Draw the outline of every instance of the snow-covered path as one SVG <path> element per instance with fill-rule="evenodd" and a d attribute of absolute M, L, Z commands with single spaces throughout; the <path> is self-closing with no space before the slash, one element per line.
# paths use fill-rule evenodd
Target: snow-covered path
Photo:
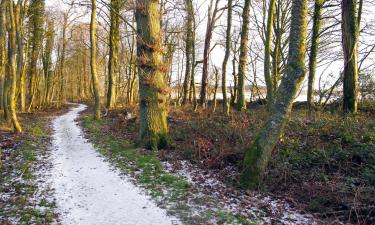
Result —
<path fill-rule="evenodd" d="M 168 216 L 165 210 L 159 208 L 138 188 L 127 179 L 119 176 L 118 171 L 111 167 L 109 163 L 104 161 L 95 150 L 92 144 L 83 137 L 81 129 L 75 121 L 80 113 L 87 107 L 83 105 L 77 105 L 70 112 L 56 118 L 53 122 L 54 133 L 53 138 L 53 149 L 51 158 L 53 166 L 51 170 L 51 184 L 54 189 L 57 206 L 60 217 L 61 223 L 65 225 L 156 225 L 180 224 L 177 219 Z"/>

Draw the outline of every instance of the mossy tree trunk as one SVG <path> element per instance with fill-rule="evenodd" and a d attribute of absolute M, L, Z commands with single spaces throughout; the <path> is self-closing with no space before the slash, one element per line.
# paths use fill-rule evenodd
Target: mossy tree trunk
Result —
<path fill-rule="evenodd" d="M 222 67 L 222 83 L 223 103 L 222 101 L 223 112 L 225 115 L 229 115 L 229 107 L 227 93 L 227 81 L 226 83 L 227 77 L 227 66 L 229 59 L 231 48 L 231 43 L 232 39 L 231 35 L 232 23 L 233 4 L 233 0 L 228 0 L 228 7 L 227 20 L 226 39 L 225 50 L 225 54 Z"/>
<path fill-rule="evenodd" d="M 9 101 L 9 106 L 11 117 L 11 119 L 15 132 L 22 132 L 22 129 L 19 123 L 16 112 L 16 93 L 17 83 L 16 60 L 16 24 L 15 19 L 14 4 L 13 0 L 8 0 L 9 17 L 8 22 L 8 56 L 9 78 L 10 88 Z"/>
<path fill-rule="evenodd" d="M 293 0 L 292 6 L 290 38 L 288 62 L 285 74 L 278 89 L 275 103 L 272 105 L 270 117 L 263 128 L 259 133 L 253 143 L 247 151 L 243 163 L 243 169 L 241 179 L 242 185 L 246 188 L 254 188 L 258 187 L 273 150 L 283 132 L 286 123 L 290 115 L 292 107 L 293 101 L 300 86 L 304 79 L 306 73 L 305 64 L 306 42 L 307 18 L 307 4 L 308 6 L 307 0 Z"/>
<path fill-rule="evenodd" d="M 344 89 L 343 87 L 344 94 L 343 111 L 349 113 L 353 113 L 357 112 L 358 98 L 358 40 L 359 32 L 357 16 L 357 0 L 342 0 L 342 43 L 344 55 L 344 74 L 343 79 Z"/>
<path fill-rule="evenodd" d="M 166 146 L 168 138 L 167 113 L 167 102 L 168 94 L 170 90 L 166 81 L 166 73 L 168 69 L 163 62 L 162 33 L 160 25 L 161 16 L 160 13 L 160 5 L 159 1 L 153 0 L 136 0 L 136 10 L 135 14 L 137 26 L 137 57 L 139 80 L 140 117 L 140 138 L 141 144 L 148 148 L 155 149 L 159 149 Z"/>
<path fill-rule="evenodd" d="M 270 0 L 268 10 L 268 15 L 266 31 L 265 48 L 264 69 L 264 74 L 266 83 L 267 91 L 267 102 L 268 108 L 269 110 L 274 100 L 273 81 L 271 75 L 271 51 L 272 33 L 274 14 L 276 2 L 276 0 Z"/>
<path fill-rule="evenodd" d="M 109 51 L 108 74 L 108 84 L 107 97 L 106 106 L 109 110 L 115 108 L 116 104 L 116 85 L 115 83 L 116 77 L 119 72 L 118 57 L 119 53 L 120 41 L 120 31 L 119 33 L 120 24 L 119 17 L 121 2 L 120 0 L 111 0 L 110 14 L 111 20 L 109 42 Z"/>
<path fill-rule="evenodd" d="M 240 111 L 245 111 L 246 109 L 246 105 L 245 84 L 245 80 L 247 64 L 247 59 L 249 35 L 250 17 L 250 5 L 251 1 L 249 0 L 245 0 L 245 2 L 242 14 L 242 25 L 241 34 L 240 53 L 239 60 L 238 81 L 238 89 L 237 110 Z"/>
<path fill-rule="evenodd" d="M 313 107 L 314 103 L 314 85 L 316 70 L 318 56 L 319 44 L 320 33 L 322 21 L 322 10 L 324 3 L 327 0 L 315 0 L 314 8 L 313 23 L 312 34 L 310 51 L 309 62 L 309 68 L 308 85 L 307 100 L 309 108 L 310 109 Z"/>
<path fill-rule="evenodd" d="M 92 86 L 94 94 L 95 101 L 94 112 L 94 117 L 96 120 L 100 120 L 101 116 L 100 107 L 100 101 L 99 84 L 97 70 L 97 55 L 96 34 L 96 12 L 97 8 L 96 4 L 96 0 L 91 0 L 92 4 L 91 20 L 90 27 L 90 33 L 91 49 L 90 47 L 91 53 L 90 61 L 92 80 Z"/>

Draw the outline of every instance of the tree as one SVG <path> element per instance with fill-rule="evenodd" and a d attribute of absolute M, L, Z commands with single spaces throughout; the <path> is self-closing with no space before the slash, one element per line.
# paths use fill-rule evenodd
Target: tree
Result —
<path fill-rule="evenodd" d="M 95 100 L 94 113 L 94 117 L 96 120 L 100 120 L 101 116 L 100 107 L 100 101 L 99 86 L 97 70 L 97 55 L 96 34 L 96 8 L 97 10 L 96 4 L 96 0 L 91 0 L 92 4 L 91 20 L 90 27 L 90 31 L 91 49 L 90 47 L 91 53 L 90 61 L 92 80 L 92 84 L 94 95 Z"/>
<path fill-rule="evenodd" d="M 266 31 L 265 49 L 264 68 L 264 73 L 267 89 L 267 101 L 269 110 L 274 100 L 273 81 L 272 82 L 271 71 L 271 49 L 272 35 L 273 21 L 276 2 L 276 0 L 270 0 L 268 11 L 268 15 Z"/>
<path fill-rule="evenodd" d="M 209 64 L 211 49 L 211 44 L 214 28 L 215 30 L 215 25 L 219 17 L 217 14 L 219 10 L 218 5 L 220 0 L 216 0 L 214 5 L 214 0 L 211 0 L 210 3 L 208 13 L 207 26 L 205 38 L 204 49 L 203 63 L 202 78 L 201 84 L 200 101 L 200 105 L 204 108 L 207 100 L 207 93 L 208 73 Z"/>
<path fill-rule="evenodd" d="M 113 109 L 116 104 L 116 86 L 115 82 L 116 76 L 119 72 L 118 60 L 120 35 L 119 28 L 120 25 L 119 20 L 120 7 L 121 1 L 119 0 L 111 0 L 110 9 L 110 24 L 109 47 L 109 51 L 108 74 L 108 85 L 107 98 L 106 107 L 109 109 Z"/>
<path fill-rule="evenodd" d="M 43 58 L 43 67 L 45 79 L 45 94 L 44 98 L 45 98 L 44 102 L 49 103 L 50 98 L 49 97 L 51 93 L 52 84 L 53 80 L 52 77 L 53 73 L 52 66 L 52 55 L 54 43 L 55 34 L 54 27 L 54 23 L 53 19 L 49 19 L 47 22 L 47 28 L 45 33 L 46 39 Z"/>
<path fill-rule="evenodd" d="M 225 54 L 222 67 L 222 81 L 223 105 L 223 110 L 224 114 L 228 115 L 229 113 L 229 107 L 227 93 L 227 82 L 226 84 L 227 75 L 226 77 L 227 71 L 227 66 L 230 54 L 231 48 L 231 38 L 232 40 L 231 34 L 232 22 L 233 0 L 228 0 L 228 11 L 227 20 L 226 39 L 225 50 Z"/>
<path fill-rule="evenodd" d="M 238 92 L 237 109 L 238 111 L 242 111 L 246 110 L 246 106 L 245 85 L 245 76 L 247 65 L 248 41 L 249 37 L 250 15 L 250 0 L 245 0 L 245 2 L 242 14 L 242 28 L 240 36 L 241 36 L 240 51 L 239 63 L 238 76 Z"/>
<path fill-rule="evenodd" d="M 310 51 L 309 62 L 309 68 L 308 87 L 307 100 L 309 108 L 310 110 L 314 103 L 314 82 L 315 78 L 319 46 L 319 40 L 322 21 L 322 10 L 324 3 L 327 0 L 315 0 L 314 8 L 313 23 L 312 34 Z"/>
<path fill-rule="evenodd" d="M 9 78 L 9 82 L 11 86 L 10 88 L 9 101 L 9 105 L 11 117 L 11 122 L 12 120 L 13 127 L 16 132 L 22 132 L 22 129 L 18 121 L 17 115 L 16 112 L 16 91 L 17 85 L 16 60 L 16 26 L 14 8 L 14 4 L 13 0 L 8 0 L 9 15 L 8 24 L 8 56 Z"/>
<path fill-rule="evenodd" d="M 167 69 L 163 63 L 163 51 L 161 38 L 162 34 L 160 26 L 161 21 L 160 14 L 160 5 L 159 1 L 149 0 L 136 0 L 136 10 L 135 14 L 137 26 L 137 54 L 139 81 L 140 124 L 140 140 L 143 146 L 153 149 L 158 149 L 166 146 L 168 138 L 167 113 L 167 97 L 170 90 L 167 85 L 165 73 Z"/>
<path fill-rule="evenodd" d="M 357 112 L 358 96 L 358 40 L 359 32 L 357 16 L 357 0 L 342 0 L 342 43 L 344 55 L 344 71 L 343 82 L 344 86 L 343 90 L 344 94 L 343 101 L 344 99 L 343 108 L 344 112 L 349 112 L 353 113 Z"/>
<path fill-rule="evenodd" d="M 6 49 L 5 45 L 6 41 L 6 6 L 7 0 L 2 0 L 0 6 L 0 80 L 1 84 L 0 89 L 0 100 L 1 100 L 0 104 L 0 108 L 5 110 L 4 111 L 4 117 L 8 116 L 7 115 L 7 103 L 6 105 L 7 93 L 5 88 L 6 86 L 5 66 L 6 56 Z"/>
<path fill-rule="evenodd" d="M 293 0 L 292 7 L 292 17 L 290 35 L 290 40 L 288 62 L 285 75 L 282 80 L 276 95 L 276 100 L 271 108 L 270 115 L 271 115 L 263 128 L 258 134 L 252 145 L 247 149 L 243 163 L 243 169 L 241 177 L 241 182 L 244 187 L 249 188 L 256 188 L 259 184 L 262 176 L 265 170 L 272 152 L 279 139 L 283 132 L 286 123 L 290 115 L 292 107 L 293 101 L 300 86 L 304 79 L 306 73 L 305 64 L 306 42 L 307 18 L 307 0 Z"/>
<path fill-rule="evenodd" d="M 185 38 L 186 46 L 186 66 L 184 82 L 183 87 L 183 98 L 182 103 L 184 104 L 187 102 L 188 98 L 188 94 L 190 89 L 191 75 L 193 67 L 191 66 L 196 62 L 192 62 L 193 40 L 193 33 L 194 15 L 194 11 L 193 4 L 192 0 L 185 0 L 185 5 L 187 13 L 186 28 L 186 40 Z"/>
<path fill-rule="evenodd" d="M 38 70 L 37 69 L 37 63 L 39 58 L 42 47 L 43 36 L 44 30 L 43 32 L 44 18 L 44 9 L 45 5 L 44 0 L 32 0 L 30 6 L 29 10 L 30 16 L 30 21 L 31 51 L 29 67 L 29 111 L 33 107 L 36 87 L 36 78 Z"/>

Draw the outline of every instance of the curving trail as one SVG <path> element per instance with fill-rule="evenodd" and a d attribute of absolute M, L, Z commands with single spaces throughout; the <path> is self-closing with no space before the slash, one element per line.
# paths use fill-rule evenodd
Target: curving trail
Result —
<path fill-rule="evenodd" d="M 92 144 L 87 141 L 82 135 L 82 131 L 75 121 L 79 115 L 86 107 L 85 105 L 78 105 L 73 107 L 71 111 L 54 119 L 53 124 L 54 133 L 53 138 L 53 147 L 51 160 L 53 165 L 50 177 L 52 186 L 54 190 L 58 211 L 60 215 L 60 222 L 65 225 L 157 225 L 180 224 L 177 219 L 168 216 L 165 210 L 159 208 L 138 188 L 126 178 L 120 177 L 117 171 L 107 162 L 103 160 L 95 150 Z"/>

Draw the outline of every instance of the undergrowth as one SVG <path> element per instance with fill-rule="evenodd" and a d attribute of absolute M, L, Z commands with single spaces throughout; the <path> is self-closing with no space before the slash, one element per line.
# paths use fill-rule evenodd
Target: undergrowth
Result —
<path fill-rule="evenodd" d="M 193 207 L 197 206 L 199 201 L 213 201 L 209 199 L 195 199 L 193 187 L 183 178 L 178 176 L 173 175 L 165 171 L 163 165 L 156 152 L 146 150 L 137 148 L 127 141 L 113 133 L 107 127 L 106 121 L 96 121 L 90 116 L 85 116 L 82 121 L 82 125 L 86 130 L 86 135 L 95 144 L 97 149 L 118 168 L 123 172 L 133 177 L 135 182 L 145 188 L 148 192 L 156 201 L 159 206 L 167 209 L 173 215 L 177 215 L 185 224 L 205 224 L 214 219 L 219 224 L 253 224 L 240 216 L 231 214 L 224 211 L 206 209 L 203 214 L 196 214 L 191 211 Z M 193 203 L 187 203 L 188 199 L 193 199 Z"/>

